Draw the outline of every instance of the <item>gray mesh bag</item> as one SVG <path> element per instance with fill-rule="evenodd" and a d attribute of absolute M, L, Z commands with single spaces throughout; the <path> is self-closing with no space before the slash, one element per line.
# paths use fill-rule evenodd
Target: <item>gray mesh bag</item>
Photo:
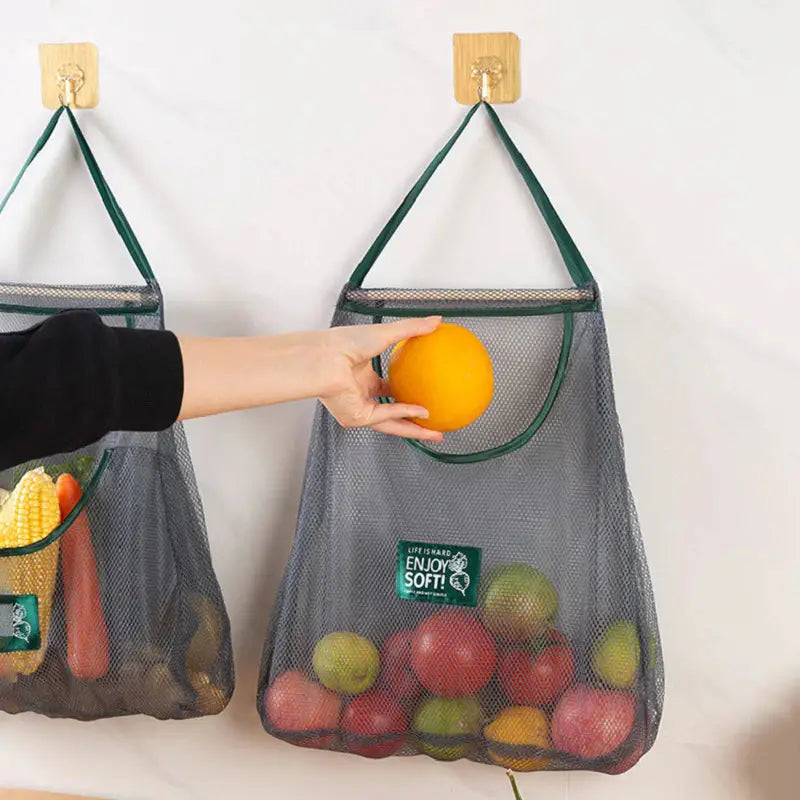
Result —
<path fill-rule="evenodd" d="M 264 650 L 257 705 L 267 732 L 296 745 L 346 751 L 370 757 L 421 753 L 443 760 L 466 758 L 518 770 L 582 769 L 616 773 L 628 770 L 655 741 L 663 704 L 663 668 L 654 602 L 634 506 L 626 478 L 622 441 L 613 400 L 611 369 L 597 287 L 585 263 L 538 182 L 490 106 L 484 105 L 496 132 L 522 176 L 559 247 L 575 286 L 556 290 L 363 289 L 364 278 L 419 194 L 481 104 L 474 107 L 410 192 L 344 287 L 332 325 L 367 325 L 404 317 L 438 314 L 478 335 L 494 363 L 494 398 L 484 416 L 433 445 L 390 438 L 367 429 L 345 430 L 320 406 L 314 424 L 296 535 Z M 374 362 L 377 372 L 386 371 L 386 354 Z"/>
<path fill-rule="evenodd" d="M 182 427 L 178 424 L 160 433 L 114 433 L 90 447 L 0 471 L 0 487 L 12 492 L 0 508 L 0 710 L 11 713 L 26 711 L 85 720 L 140 713 L 163 719 L 194 717 L 221 712 L 231 698 L 234 682 L 229 621 L 211 562 L 201 504 Z M 68 116 L 89 171 L 114 224 L 144 280 L 144 286 L 80 286 L 0 284 L 0 332 L 24 331 L 52 314 L 69 309 L 92 309 L 109 325 L 151 330 L 164 328 L 162 296 L 148 261 L 101 173 L 72 112 L 62 107 L 54 114 L 0 208 L 1 212 L 29 165 L 47 142 L 63 112 Z"/>

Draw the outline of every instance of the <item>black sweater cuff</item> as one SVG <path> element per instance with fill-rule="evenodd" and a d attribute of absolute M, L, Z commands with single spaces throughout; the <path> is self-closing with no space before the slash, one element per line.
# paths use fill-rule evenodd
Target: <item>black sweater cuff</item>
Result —
<path fill-rule="evenodd" d="M 170 427 L 178 418 L 183 398 L 183 365 L 181 351 L 177 337 L 169 331 L 132 330 L 121 328 L 111 328 L 117 352 L 116 418 L 110 428 L 125 431 L 159 431 Z"/>
<path fill-rule="evenodd" d="M 0 418 L 5 422 L 0 436 L 0 470 L 16 464 L 82 448 L 97 441 L 111 431 L 157 431 L 166 429 L 177 420 L 183 397 L 183 363 L 178 339 L 170 332 L 107 327 L 96 313 L 85 311 L 69 311 L 57 314 L 29 330 L 0 334 Z"/>

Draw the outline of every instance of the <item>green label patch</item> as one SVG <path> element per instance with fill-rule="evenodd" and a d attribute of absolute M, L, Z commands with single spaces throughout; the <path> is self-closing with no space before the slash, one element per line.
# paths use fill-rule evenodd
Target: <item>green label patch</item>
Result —
<path fill-rule="evenodd" d="M 38 599 L 36 595 L 0 595 L 0 652 L 29 651 L 38 650 L 41 645 L 41 638 L 38 611 Z"/>
<path fill-rule="evenodd" d="M 476 606 L 482 552 L 479 548 L 399 540 L 397 550 L 396 575 L 396 594 L 398 598 L 433 603 L 468 606 Z"/>

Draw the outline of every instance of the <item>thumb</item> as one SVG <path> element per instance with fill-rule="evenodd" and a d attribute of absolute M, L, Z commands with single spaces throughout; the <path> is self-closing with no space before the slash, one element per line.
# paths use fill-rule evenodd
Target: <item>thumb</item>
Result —
<path fill-rule="evenodd" d="M 406 339 L 431 333 L 437 329 L 442 321 L 441 315 L 422 318 L 409 318 L 394 322 L 369 326 L 370 336 L 366 357 L 372 357 L 378 355 L 390 347 Z"/>

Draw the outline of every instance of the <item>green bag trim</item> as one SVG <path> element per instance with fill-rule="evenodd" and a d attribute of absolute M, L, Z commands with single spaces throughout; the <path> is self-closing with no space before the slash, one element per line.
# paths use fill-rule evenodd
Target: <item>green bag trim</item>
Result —
<path fill-rule="evenodd" d="M 517 436 L 505 443 L 489 449 L 467 453 L 444 453 L 432 449 L 419 440 L 406 440 L 408 445 L 443 463 L 456 464 L 473 464 L 499 457 L 513 452 L 528 443 L 545 422 L 557 398 L 564 380 L 572 345 L 574 330 L 574 314 L 569 310 L 563 314 L 563 331 L 560 353 L 549 391 L 542 406 L 528 427 Z M 384 377 L 379 355 L 373 361 L 373 367 L 380 377 Z M 382 321 L 382 317 L 374 317 L 373 322 L 378 323 Z M 387 398 L 380 398 L 380 402 L 385 403 L 392 402 Z"/>
<path fill-rule="evenodd" d="M 450 151 L 480 107 L 484 106 L 496 132 L 524 181 L 547 225 L 558 247 L 573 282 L 580 287 L 594 282 L 591 272 L 535 175 L 511 139 L 491 105 L 481 102 L 470 108 L 461 124 L 442 149 L 438 152 L 381 231 L 350 277 L 349 283 L 359 288 L 374 264 L 416 201 L 423 189 Z"/>
<path fill-rule="evenodd" d="M 155 316 L 160 315 L 160 305 L 153 304 L 146 306 L 130 306 L 91 308 L 91 311 L 101 316 L 117 316 L 122 317 L 129 314 Z M 37 316 L 44 316 L 56 314 L 65 311 L 64 307 L 39 307 L 0 303 L 0 312 Z"/>
<path fill-rule="evenodd" d="M 102 173 L 87 141 L 71 109 L 61 105 L 54 113 L 0 204 L 1 214 L 28 169 L 37 156 L 48 142 L 62 114 L 66 112 L 87 167 L 108 214 L 139 272 L 148 285 L 156 285 L 155 275 L 141 246 Z"/>
<path fill-rule="evenodd" d="M 25 546 L 6 548 L 0 548 L 0 558 L 26 555 L 40 551 L 56 541 L 68 530 L 74 521 L 78 517 L 92 497 L 98 484 L 108 465 L 112 453 L 112 449 L 106 449 L 95 469 L 90 480 L 82 492 L 80 499 L 66 519 L 49 534 L 41 540 Z M 15 487 L 9 487 L 10 491 Z"/>
<path fill-rule="evenodd" d="M 385 306 L 380 306 L 381 315 L 387 317 L 409 318 L 423 316 L 464 317 L 506 317 L 539 316 L 572 312 L 592 312 L 599 309 L 598 299 L 541 304 L 529 306 L 521 305 L 514 307 L 484 307 L 466 308 L 460 305 L 450 306 L 408 306 L 400 308 Z M 375 307 L 352 301 L 346 300 L 346 290 L 352 286 L 349 283 L 343 292 L 338 306 L 339 310 L 371 316 L 375 314 Z"/>

